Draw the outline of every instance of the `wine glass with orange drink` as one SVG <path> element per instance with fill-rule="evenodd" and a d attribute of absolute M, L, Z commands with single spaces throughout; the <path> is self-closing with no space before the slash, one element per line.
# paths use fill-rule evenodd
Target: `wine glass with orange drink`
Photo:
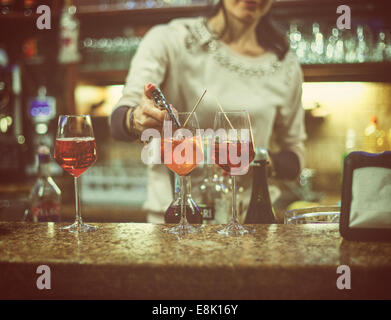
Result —
<path fill-rule="evenodd" d="M 203 146 L 197 117 L 195 113 L 183 112 L 177 112 L 178 121 L 183 125 L 180 128 L 176 127 L 175 123 L 167 112 L 165 116 L 163 124 L 161 143 L 161 159 L 165 166 L 175 173 L 179 175 L 180 179 L 181 209 L 181 219 L 177 226 L 167 229 L 166 231 L 180 236 L 186 234 L 198 232 L 199 228 L 193 226 L 188 223 L 186 213 L 186 191 L 185 178 L 190 175 L 197 165 L 203 161 Z"/>

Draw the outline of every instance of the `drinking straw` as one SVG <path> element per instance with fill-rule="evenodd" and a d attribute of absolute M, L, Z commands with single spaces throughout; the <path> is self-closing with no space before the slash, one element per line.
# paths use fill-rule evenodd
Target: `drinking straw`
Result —
<path fill-rule="evenodd" d="M 197 102 L 193 108 L 191 112 L 185 121 L 182 127 L 185 127 L 190 118 L 195 111 L 197 107 L 198 107 L 200 103 L 207 91 L 207 89 L 205 89 L 203 93 L 200 97 Z"/>
<path fill-rule="evenodd" d="M 220 110 L 224 115 L 231 128 L 234 130 L 234 128 L 232 124 L 224 111 L 216 96 L 213 95 Z"/>

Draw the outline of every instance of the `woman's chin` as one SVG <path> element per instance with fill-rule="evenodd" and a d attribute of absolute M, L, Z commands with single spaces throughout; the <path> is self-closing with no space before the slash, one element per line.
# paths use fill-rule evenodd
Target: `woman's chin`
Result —
<path fill-rule="evenodd" d="M 254 12 L 248 10 L 241 12 L 242 13 L 236 15 L 237 19 L 247 24 L 252 24 L 252 23 L 257 21 L 257 17 L 255 13 L 256 12 Z"/>

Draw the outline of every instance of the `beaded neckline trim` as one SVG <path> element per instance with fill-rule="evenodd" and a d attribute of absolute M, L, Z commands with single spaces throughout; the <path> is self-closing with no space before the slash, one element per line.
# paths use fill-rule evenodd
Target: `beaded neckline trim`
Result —
<path fill-rule="evenodd" d="M 206 25 L 206 18 L 200 18 L 195 24 L 186 40 L 186 47 L 191 48 L 198 44 L 204 47 L 213 57 L 218 63 L 229 70 L 242 75 L 251 76 L 268 76 L 277 72 L 282 66 L 282 62 L 275 57 L 270 63 L 264 64 L 248 63 L 242 62 L 240 58 L 228 53 L 219 39 L 210 32 Z"/>

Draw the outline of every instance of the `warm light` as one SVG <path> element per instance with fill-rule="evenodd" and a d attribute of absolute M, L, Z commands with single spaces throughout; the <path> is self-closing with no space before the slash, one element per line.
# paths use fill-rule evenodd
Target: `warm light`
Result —
<path fill-rule="evenodd" d="M 107 116 L 111 114 L 112 109 L 120 99 L 122 95 L 123 85 L 101 86 L 92 86 L 80 85 L 76 87 L 75 94 L 76 109 L 77 113 L 82 114 L 91 114 L 95 116 Z M 90 106 L 98 104 L 103 101 L 102 105 L 92 111 Z"/>
<path fill-rule="evenodd" d="M 302 101 L 305 109 L 315 109 L 311 112 L 312 118 L 307 116 L 306 127 L 307 131 L 306 152 L 306 167 L 315 169 L 319 175 L 326 173 L 332 174 L 341 173 L 344 155 L 348 151 L 365 149 L 364 134 L 370 124 L 373 117 L 378 117 L 378 128 L 382 133 L 377 144 L 387 148 L 386 133 L 391 131 L 391 107 L 390 103 L 391 95 L 391 83 L 371 82 L 323 82 L 321 83 L 304 83 Z M 328 184 L 338 187 L 331 179 Z M 320 119 L 315 119 L 318 114 Z"/>
<path fill-rule="evenodd" d="M 6 118 L 1 118 L 0 121 L 0 130 L 2 133 L 6 133 L 8 129 L 8 123 Z"/>
<path fill-rule="evenodd" d="M 348 128 L 355 128 L 360 135 L 364 132 L 364 128 L 368 125 L 371 117 L 377 116 L 379 120 L 379 126 L 387 130 L 390 126 L 388 113 L 391 89 L 391 83 L 359 82 L 327 82 L 315 83 L 304 83 L 302 99 L 304 109 L 314 109 L 320 107 L 316 110 L 326 115 L 330 125 L 327 129 L 330 135 L 333 126 L 336 126 L 337 131 L 331 133 L 335 136 L 339 135 L 344 136 Z"/>
<path fill-rule="evenodd" d="M 19 135 L 17 138 L 17 142 L 20 144 L 24 144 L 25 142 L 25 137 L 23 135 Z"/>
<path fill-rule="evenodd" d="M 332 108 L 338 108 L 342 105 L 346 105 L 354 103 L 358 100 L 367 99 L 374 84 L 373 83 L 357 82 L 310 82 L 303 84 L 303 105 L 305 109 L 313 109 L 318 104 Z"/>

